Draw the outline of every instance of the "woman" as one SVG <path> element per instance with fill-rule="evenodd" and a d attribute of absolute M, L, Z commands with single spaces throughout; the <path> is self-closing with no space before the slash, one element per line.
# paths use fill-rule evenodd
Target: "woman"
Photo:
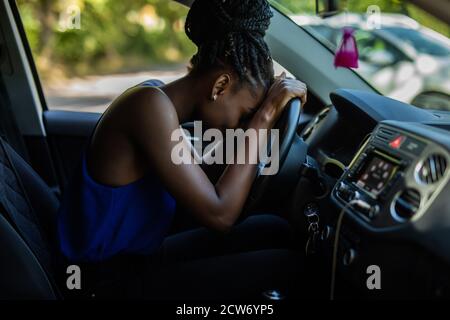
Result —
<path fill-rule="evenodd" d="M 229 165 L 214 186 L 198 165 L 174 164 L 171 158 L 172 149 L 180 142 L 171 140 L 172 133 L 183 123 L 200 119 L 205 126 L 219 129 L 244 127 L 258 130 L 271 128 L 290 99 L 298 97 L 306 102 L 306 86 L 301 82 L 281 76 L 274 79 L 272 62 L 269 50 L 263 38 L 272 16 L 267 0 L 195 0 L 188 15 L 185 28 L 187 36 L 198 46 L 198 52 L 192 59 L 189 73 L 177 81 L 158 87 L 156 82 L 145 83 L 128 90 L 112 103 L 97 125 L 83 158 L 82 164 L 68 188 L 61 206 L 58 225 L 61 250 L 70 261 L 88 263 L 102 273 L 116 265 L 115 261 L 126 261 L 130 256 L 145 257 L 144 270 L 146 295 L 151 297 L 153 292 L 158 292 L 155 298 L 176 297 L 236 297 L 236 287 L 242 296 L 251 296 L 263 288 L 261 281 L 282 287 L 287 283 L 278 276 L 289 274 L 280 271 L 292 260 L 291 253 L 279 249 L 287 246 L 287 227 L 285 222 L 274 217 L 261 216 L 251 218 L 237 226 L 233 227 L 240 214 L 255 176 L 256 166 L 252 163 Z M 205 228 L 166 237 L 174 215 L 175 202 L 190 211 Z M 257 157 L 258 150 L 247 143 L 239 147 L 253 159 Z M 240 285 L 231 285 L 230 278 L 240 279 Z M 226 232 L 223 236 L 210 230 Z M 297 266 L 293 263 L 286 268 Z"/>

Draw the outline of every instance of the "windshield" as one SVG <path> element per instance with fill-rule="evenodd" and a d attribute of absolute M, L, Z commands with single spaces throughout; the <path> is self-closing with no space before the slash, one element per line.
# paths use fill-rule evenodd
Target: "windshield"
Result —
<path fill-rule="evenodd" d="M 358 68 L 353 68 L 355 72 L 383 94 L 398 100 L 424 108 L 437 109 L 450 111 L 450 26 L 425 12 L 407 1 L 397 0 L 369 0 L 335 1 L 321 0 L 317 1 L 309 0 L 273 0 L 272 4 L 293 21 L 308 31 L 332 51 L 338 50 L 342 39 L 343 28 L 349 26 L 355 30 L 354 34 L 359 54 Z"/>
<path fill-rule="evenodd" d="M 416 50 L 420 53 L 436 56 L 446 57 L 450 56 L 450 47 L 446 42 L 431 38 L 430 35 L 420 31 L 405 28 L 397 27 L 385 27 L 386 32 L 390 33 L 399 39 L 401 39 L 406 42 Z"/>

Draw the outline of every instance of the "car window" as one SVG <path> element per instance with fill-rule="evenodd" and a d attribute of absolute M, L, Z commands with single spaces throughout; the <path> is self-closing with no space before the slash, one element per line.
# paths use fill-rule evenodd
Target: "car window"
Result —
<path fill-rule="evenodd" d="M 354 30 L 359 53 L 359 67 L 353 70 L 384 95 L 421 107 L 433 109 L 450 110 L 450 26 L 425 12 L 407 1 L 397 0 L 348 0 L 334 1 L 284 0 L 274 0 L 270 2 L 281 12 L 308 31 L 322 43 L 331 50 L 335 51 L 339 45 L 342 37 L 342 27 L 351 26 Z"/>
<path fill-rule="evenodd" d="M 50 1 L 18 0 L 18 7 L 33 55 L 49 109 L 103 112 L 113 99 L 126 89 L 143 81 L 156 78 L 166 82 L 179 78 L 186 73 L 189 60 L 195 51 L 195 46 L 184 35 L 184 22 L 188 8 L 174 1 L 159 0 L 113 1 L 86 0 L 80 1 Z"/>
<path fill-rule="evenodd" d="M 128 88 L 149 79 L 159 79 L 166 83 L 177 79 L 186 74 L 189 62 L 196 49 L 184 33 L 184 24 L 188 8 L 174 1 L 160 0 L 141 0 L 126 2 L 117 0 L 105 1 L 92 0 L 74 1 L 47 1 L 45 5 L 39 1 L 29 0 L 18 0 L 18 6 L 33 55 L 49 109 L 95 112 L 103 112 L 115 98 Z M 277 75 L 284 71 L 292 78 L 291 73 L 274 61 L 274 68 Z"/>

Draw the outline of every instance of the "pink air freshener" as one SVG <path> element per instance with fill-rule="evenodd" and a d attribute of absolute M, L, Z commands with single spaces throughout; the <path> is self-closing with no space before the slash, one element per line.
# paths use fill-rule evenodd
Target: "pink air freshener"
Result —
<path fill-rule="evenodd" d="M 356 41 L 353 34 L 354 30 L 349 27 L 343 27 L 343 36 L 342 41 L 338 49 L 335 54 L 334 65 L 336 67 L 358 68 L 358 51 Z"/>

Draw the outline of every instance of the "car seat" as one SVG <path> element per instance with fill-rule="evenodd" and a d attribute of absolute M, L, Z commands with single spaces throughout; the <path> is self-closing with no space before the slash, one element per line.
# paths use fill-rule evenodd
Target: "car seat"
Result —
<path fill-rule="evenodd" d="M 0 242 L 2 246 L 0 253 L 0 299 L 56 299 L 61 297 L 57 285 L 57 265 L 61 258 L 57 255 L 56 242 L 56 215 L 59 204 L 57 197 L 39 176 L 4 140 L 0 137 Z"/>

